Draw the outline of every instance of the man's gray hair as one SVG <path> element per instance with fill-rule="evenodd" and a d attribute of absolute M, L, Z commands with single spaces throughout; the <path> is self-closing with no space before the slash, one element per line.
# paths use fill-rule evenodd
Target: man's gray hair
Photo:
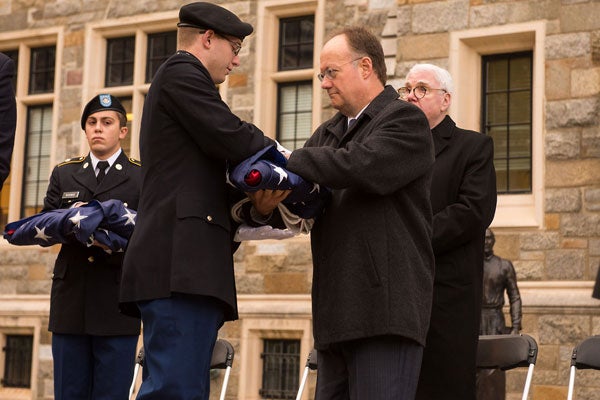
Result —
<path fill-rule="evenodd" d="M 454 86 L 452 77 L 448 71 L 438 66 L 431 64 L 423 63 L 421 64 L 417 64 L 412 67 L 407 74 L 407 79 L 410 74 L 420 72 L 430 72 L 434 75 L 440 86 L 439 89 L 444 89 L 447 93 L 453 94 Z"/>

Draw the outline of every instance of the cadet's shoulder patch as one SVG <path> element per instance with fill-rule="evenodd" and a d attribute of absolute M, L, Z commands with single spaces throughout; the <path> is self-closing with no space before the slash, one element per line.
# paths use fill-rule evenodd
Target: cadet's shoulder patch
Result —
<path fill-rule="evenodd" d="M 141 166 L 141 161 L 135 159 L 131 157 L 129 159 L 130 163 L 135 164 L 133 165 Z"/>
<path fill-rule="evenodd" d="M 78 163 L 79 163 L 83 162 L 86 158 L 85 156 L 79 156 L 81 157 L 76 157 L 64 160 L 64 161 L 58 164 L 58 167 L 69 164 Z"/>

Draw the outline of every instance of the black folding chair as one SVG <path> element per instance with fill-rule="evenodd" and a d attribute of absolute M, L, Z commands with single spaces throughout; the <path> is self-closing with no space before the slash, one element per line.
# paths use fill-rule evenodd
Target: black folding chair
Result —
<path fill-rule="evenodd" d="M 537 342 L 530 336 L 525 334 L 519 335 L 480 335 L 477 353 L 477 367 L 481 369 L 493 369 L 508 370 L 520 367 L 528 367 L 528 371 L 524 389 L 523 391 L 522 400 L 526 400 L 529 392 L 538 350 Z"/>
<path fill-rule="evenodd" d="M 300 400 L 306 383 L 309 372 L 309 370 L 317 370 L 317 350 L 312 349 L 308 355 L 304 370 L 299 389 L 297 395 L 296 400 Z"/>
<path fill-rule="evenodd" d="M 573 395 L 576 369 L 591 369 L 600 370 L 600 335 L 595 336 L 592 336 L 585 339 L 576 346 L 573 350 L 571 358 L 570 376 L 568 390 L 568 400 L 573 400 Z"/>
<path fill-rule="evenodd" d="M 220 395 L 220 400 L 224 400 L 225 398 L 228 382 L 234 358 L 234 349 L 230 342 L 223 339 L 218 339 L 215 344 L 211 361 L 211 369 L 225 369 L 225 373 Z M 139 371 L 144 366 L 144 350 L 142 346 L 137 357 L 132 384 L 130 389 L 129 398 L 131 398 L 135 388 Z"/>

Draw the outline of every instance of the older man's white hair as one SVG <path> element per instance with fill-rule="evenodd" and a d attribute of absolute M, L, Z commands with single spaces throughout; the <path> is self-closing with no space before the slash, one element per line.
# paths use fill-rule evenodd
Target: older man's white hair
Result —
<path fill-rule="evenodd" d="M 409 71 L 406 78 L 413 73 L 422 72 L 430 72 L 434 75 L 440 86 L 439 89 L 443 89 L 447 92 L 453 95 L 454 86 L 452 77 L 448 71 L 438 66 L 431 64 L 425 63 L 414 65 Z"/>

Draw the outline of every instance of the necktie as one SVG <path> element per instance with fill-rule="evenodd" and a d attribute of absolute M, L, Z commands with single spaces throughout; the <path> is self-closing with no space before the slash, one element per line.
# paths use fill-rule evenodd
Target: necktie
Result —
<path fill-rule="evenodd" d="M 106 174 L 106 172 L 105 172 L 109 165 L 108 161 L 99 161 L 97 164 L 97 169 L 98 167 L 99 171 L 97 175 L 97 183 L 100 183 L 104 178 Z"/>
<path fill-rule="evenodd" d="M 348 121 L 347 131 L 351 129 L 354 124 L 356 123 L 356 119 L 354 118 L 350 118 Z"/>

